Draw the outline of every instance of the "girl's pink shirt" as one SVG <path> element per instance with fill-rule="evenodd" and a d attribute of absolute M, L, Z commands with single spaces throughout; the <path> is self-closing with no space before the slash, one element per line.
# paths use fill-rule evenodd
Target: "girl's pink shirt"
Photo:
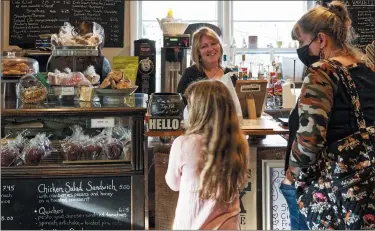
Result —
<path fill-rule="evenodd" d="M 174 219 L 173 229 L 177 230 L 188 229 L 196 230 L 200 229 L 211 230 L 223 229 L 228 230 L 239 230 L 239 217 L 240 207 L 239 196 L 231 203 L 216 203 L 211 200 L 200 200 L 198 195 L 199 183 L 198 163 L 202 160 L 201 150 L 202 148 L 201 135 L 181 135 L 173 142 L 170 153 L 168 168 L 165 178 L 168 185 L 173 191 L 179 191 L 179 196 Z"/>

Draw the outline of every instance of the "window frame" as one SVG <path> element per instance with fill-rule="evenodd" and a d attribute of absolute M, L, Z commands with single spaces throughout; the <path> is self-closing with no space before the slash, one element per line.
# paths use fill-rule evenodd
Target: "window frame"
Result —
<path fill-rule="evenodd" d="M 217 17 L 218 27 L 222 29 L 222 34 L 221 38 L 224 46 L 225 53 L 229 54 L 229 49 L 234 33 L 233 9 L 234 10 L 233 4 L 233 0 L 228 1 L 218 0 L 217 3 Z M 142 32 L 142 28 L 143 22 L 150 22 L 153 20 L 142 20 L 142 0 L 135 1 L 131 1 L 130 5 L 131 27 L 131 33 L 130 37 L 131 41 L 133 41 L 141 38 Z M 237 20 L 234 22 L 293 22 L 293 20 Z M 306 11 L 316 5 L 316 1 L 304 0 L 304 10 Z M 133 56 L 134 50 L 134 44 L 135 43 L 131 42 L 131 53 Z M 256 49 L 249 49 L 249 53 L 258 53 Z M 281 54 L 285 52 L 285 48 L 280 50 Z M 258 48 L 260 53 L 263 48 Z M 193 22 L 195 20 L 189 20 Z M 158 50 L 157 53 L 161 53 Z"/>

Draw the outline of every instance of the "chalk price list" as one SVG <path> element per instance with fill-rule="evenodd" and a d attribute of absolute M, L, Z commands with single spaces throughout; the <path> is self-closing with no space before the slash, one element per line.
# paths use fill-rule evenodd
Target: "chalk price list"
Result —
<path fill-rule="evenodd" d="M 2 185 L 1 188 L 2 189 L 1 196 L 1 205 L 7 206 L 11 206 L 12 203 L 13 193 L 14 192 L 16 188 L 15 185 Z M 1 222 L 3 223 L 6 222 L 11 222 L 15 219 L 14 216 L 10 215 L 11 214 L 6 214 L 6 211 L 2 210 Z"/>
<path fill-rule="evenodd" d="M 39 184 L 38 189 L 38 198 L 40 207 L 34 210 L 36 224 L 42 229 L 65 227 L 78 229 L 82 227 L 93 228 L 101 228 L 117 226 L 121 226 L 123 222 L 130 221 L 130 206 L 125 206 L 120 203 L 115 207 L 107 208 L 98 204 L 99 201 L 109 201 L 115 198 L 115 194 L 122 191 L 130 191 L 131 186 L 126 184 L 115 185 L 114 180 L 106 183 L 102 181 L 95 183 L 91 181 L 67 181 L 63 186 L 53 184 Z M 63 206 L 59 207 L 60 203 Z"/>
<path fill-rule="evenodd" d="M 60 28 L 65 22 L 69 22 L 73 24 L 84 20 L 97 22 L 104 28 L 105 34 L 105 45 L 108 47 L 123 47 L 124 7 L 124 0 L 12 0 L 10 3 L 10 31 L 10 45 L 15 45 L 26 42 L 30 43 L 38 39 L 40 34 L 49 34 L 58 33 Z"/>

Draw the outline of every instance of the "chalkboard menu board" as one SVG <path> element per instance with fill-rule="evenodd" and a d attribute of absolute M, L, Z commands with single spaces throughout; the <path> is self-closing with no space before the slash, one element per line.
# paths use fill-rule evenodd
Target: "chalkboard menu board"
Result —
<path fill-rule="evenodd" d="M 347 7 L 350 16 L 352 20 L 352 26 L 359 37 L 354 41 L 359 48 L 364 49 L 367 45 L 372 43 L 375 39 L 375 0 L 346 0 L 342 2 L 344 2 Z M 323 5 L 325 6 L 333 0 L 323 0 Z"/>
<path fill-rule="evenodd" d="M 25 229 L 31 230 L 50 229 L 66 230 L 73 229 L 108 230 L 127 230 L 131 229 L 131 177 L 106 177 L 84 178 L 73 178 L 55 179 L 51 178 L 39 179 L 1 179 L 1 228 L 6 230 Z"/>
<path fill-rule="evenodd" d="M 69 22 L 74 25 L 83 21 L 94 21 L 100 24 L 105 29 L 105 47 L 123 47 L 124 33 L 124 0 L 10 0 L 10 18 L 9 45 L 34 44 L 41 34 L 45 34 L 58 33 L 60 28 L 65 22 Z"/>

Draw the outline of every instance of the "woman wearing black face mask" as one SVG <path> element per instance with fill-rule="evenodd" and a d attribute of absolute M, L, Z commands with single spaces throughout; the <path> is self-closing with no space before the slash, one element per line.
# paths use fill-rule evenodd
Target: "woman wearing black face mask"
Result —
<path fill-rule="evenodd" d="M 305 66 L 310 67 L 310 65 L 320 60 L 320 56 L 318 55 L 310 55 L 309 52 L 310 45 L 317 39 L 317 36 L 315 36 L 315 37 L 309 44 L 299 48 L 296 50 L 298 56 L 301 61 Z"/>
<path fill-rule="evenodd" d="M 298 56 L 305 65 L 309 67 L 309 73 L 305 78 L 297 104 L 290 114 L 289 121 L 289 138 L 286 155 L 286 177 L 280 188 L 286 199 L 290 210 L 291 224 L 291 229 L 375 229 L 375 168 L 370 168 L 371 158 L 375 158 L 373 150 L 375 145 L 375 134 L 367 132 L 366 127 L 371 130 L 375 120 L 375 73 L 366 65 L 362 54 L 355 49 L 349 44 L 351 28 L 351 22 L 344 4 L 339 1 L 333 1 L 327 8 L 320 6 L 315 7 L 302 16 L 293 29 L 292 33 L 293 39 L 298 40 L 300 45 L 297 51 Z M 355 136 L 351 135 L 360 130 L 361 135 Z M 361 148 L 358 155 L 350 156 Z M 353 139 L 346 139 L 349 135 Z M 344 139 L 348 143 L 341 143 Z M 365 179 L 362 173 L 367 174 Z M 363 112 L 359 114 L 357 109 Z M 341 151 L 340 155 L 336 154 Z"/>

